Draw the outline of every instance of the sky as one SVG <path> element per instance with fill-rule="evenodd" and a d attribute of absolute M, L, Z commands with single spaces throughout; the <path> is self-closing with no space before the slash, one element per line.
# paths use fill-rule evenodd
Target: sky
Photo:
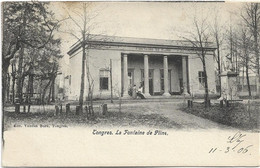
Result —
<path fill-rule="evenodd" d="M 93 2 L 89 8 L 88 13 L 91 16 L 95 15 L 96 17 L 89 22 L 94 25 L 91 33 L 96 34 L 100 34 L 116 36 L 129 37 L 164 39 L 177 40 L 187 32 L 192 31 L 192 19 L 196 16 L 199 20 L 203 18 L 207 18 L 208 22 L 213 22 L 217 14 L 220 25 L 228 26 L 236 21 L 236 15 L 238 15 L 242 5 L 241 3 L 224 3 L 220 2 L 216 3 L 210 2 L 206 3 L 198 2 L 200 3 L 176 2 Z M 62 22 L 60 30 L 56 35 L 62 39 L 62 44 L 61 49 L 65 59 L 62 60 L 62 64 L 69 65 L 69 58 L 67 54 L 71 45 L 72 45 L 78 40 L 70 34 L 63 32 L 72 32 L 78 36 L 80 31 L 77 25 L 71 20 L 69 19 Z M 50 9 L 54 12 L 57 19 L 62 19 L 67 18 L 69 13 L 79 25 L 83 25 L 78 15 L 78 14 L 82 13 L 82 2 L 51 2 Z"/>

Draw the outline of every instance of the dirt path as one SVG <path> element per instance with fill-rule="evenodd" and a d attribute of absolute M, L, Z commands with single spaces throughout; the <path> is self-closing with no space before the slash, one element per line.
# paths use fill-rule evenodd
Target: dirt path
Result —
<path fill-rule="evenodd" d="M 191 114 L 186 113 L 178 109 L 181 105 L 182 101 L 180 100 L 181 101 L 167 102 L 146 102 L 134 104 L 123 104 L 122 107 L 122 111 L 124 112 L 148 114 L 152 114 L 156 113 L 168 118 L 176 123 L 181 125 L 184 129 L 214 129 L 235 130 L 235 128 L 234 128 L 217 123 Z M 115 105 L 110 105 L 110 107 L 113 106 L 115 107 Z"/>

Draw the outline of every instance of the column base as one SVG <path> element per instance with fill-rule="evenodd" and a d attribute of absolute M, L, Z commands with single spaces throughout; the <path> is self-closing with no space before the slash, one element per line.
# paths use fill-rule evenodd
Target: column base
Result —
<path fill-rule="evenodd" d="M 152 96 L 148 93 L 144 93 L 145 98 L 150 97 Z"/>
<path fill-rule="evenodd" d="M 183 93 L 181 94 L 185 96 L 189 96 L 191 95 L 187 92 L 183 92 L 185 93 Z"/>
<path fill-rule="evenodd" d="M 123 94 L 122 99 L 128 99 L 133 98 L 128 94 Z"/>
<path fill-rule="evenodd" d="M 164 92 L 162 96 L 166 96 L 167 97 L 171 96 L 171 94 L 167 92 L 165 94 Z"/>

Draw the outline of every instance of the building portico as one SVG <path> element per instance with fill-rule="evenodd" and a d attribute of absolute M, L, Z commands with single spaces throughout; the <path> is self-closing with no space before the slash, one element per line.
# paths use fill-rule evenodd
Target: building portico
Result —
<path fill-rule="evenodd" d="M 122 64 L 123 70 L 122 74 L 124 74 L 122 80 L 122 85 L 123 97 L 129 97 L 128 91 L 135 85 L 138 87 L 143 84 L 143 92 L 146 97 L 157 95 L 170 96 L 174 94 L 187 94 L 189 89 L 188 87 L 187 72 L 187 56 L 158 54 L 129 53 L 122 53 Z"/>
<path fill-rule="evenodd" d="M 88 48 L 89 64 L 89 69 L 94 85 L 93 97 L 103 99 L 110 98 L 112 93 L 114 98 L 121 96 L 124 98 L 131 98 L 131 90 L 135 84 L 137 89 L 141 84 L 143 87 L 143 93 L 147 98 L 159 95 L 165 97 L 169 97 L 173 95 L 200 94 L 204 93 L 204 81 L 203 67 L 201 61 L 197 56 L 198 51 L 189 42 L 183 41 L 166 40 L 108 36 L 98 36 L 96 35 L 87 42 Z M 70 81 L 69 99 L 78 99 L 80 91 L 80 81 L 82 53 L 80 42 L 73 45 L 68 53 L 70 57 L 71 76 Z M 207 53 L 206 58 L 206 64 L 209 90 L 210 94 L 215 92 L 216 88 L 215 81 L 214 62 L 213 55 L 215 48 L 213 47 L 209 47 L 204 49 Z M 85 96 L 88 92 L 87 88 L 88 82 L 86 78 Z"/>

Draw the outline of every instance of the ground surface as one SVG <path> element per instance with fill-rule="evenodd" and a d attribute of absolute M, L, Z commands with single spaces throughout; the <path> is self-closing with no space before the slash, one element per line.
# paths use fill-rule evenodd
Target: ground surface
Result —
<path fill-rule="evenodd" d="M 114 103 L 108 103 L 108 113 L 104 116 L 99 114 L 99 109 L 98 105 L 101 103 L 95 103 L 94 108 L 97 116 L 94 120 L 90 121 L 86 119 L 86 116 L 79 117 L 74 114 L 75 110 L 75 106 L 71 106 L 72 114 L 66 117 L 65 114 L 58 116 L 54 116 L 54 105 L 46 106 L 35 106 L 31 107 L 31 113 L 27 113 L 17 114 L 13 113 L 14 107 L 5 108 L 5 124 L 7 128 L 15 124 L 46 123 L 50 124 L 57 123 L 80 126 L 109 126 L 107 127 L 114 126 L 120 127 L 131 126 L 136 127 L 141 126 L 157 128 L 162 128 L 183 129 L 187 130 L 194 129 L 237 129 L 227 125 L 221 124 L 199 116 L 182 111 L 183 105 L 183 100 L 176 100 L 158 101 L 142 101 L 142 100 L 131 102 L 124 101 L 121 108 L 121 112 L 119 112 L 119 106 L 118 102 Z M 65 112 L 65 108 L 63 106 L 63 112 Z"/>
<path fill-rule="evenodd" d="M 260 107 L 259 102 L 253 101 L 249 103 L 247 102 L 237 102 L 231 103 L 229 107 L 224 106 L 222 108 L 219 103 L 213 104 L 211 104 L 211 106 L 207 108 L 204 107 L 204 103 L 202 103 L 194 102 L 192 108 L 186 107 L 188 106 L 182 107 L 181 106 L 181 110 L 189 114 L 192 114 L 215 122 L 234 127 L 244 130 L 248 130 L 255 131 L 259 132 L 260 128 L 259 126 L 260 120 Z"/>
<path fill-rule="evenodd" d="M 204 118 L 198 117 L 194 115 L 186 113 L 180 110 L 181 106 L 182 106 L 183 100 L 174 100 L 176 101 L 164 102 L 140 102 L 136 104 L 123 104 L 122 107 L 122 112 L 129 113 L 136 113 L 140 114 L 141 113 L 145 115 L 158 114 L 169 119 L 169 120 L 173 121 L 177 124 L 183 129 L 233 129 L 232 127 L 226 126 L 209 120 Z"/>

